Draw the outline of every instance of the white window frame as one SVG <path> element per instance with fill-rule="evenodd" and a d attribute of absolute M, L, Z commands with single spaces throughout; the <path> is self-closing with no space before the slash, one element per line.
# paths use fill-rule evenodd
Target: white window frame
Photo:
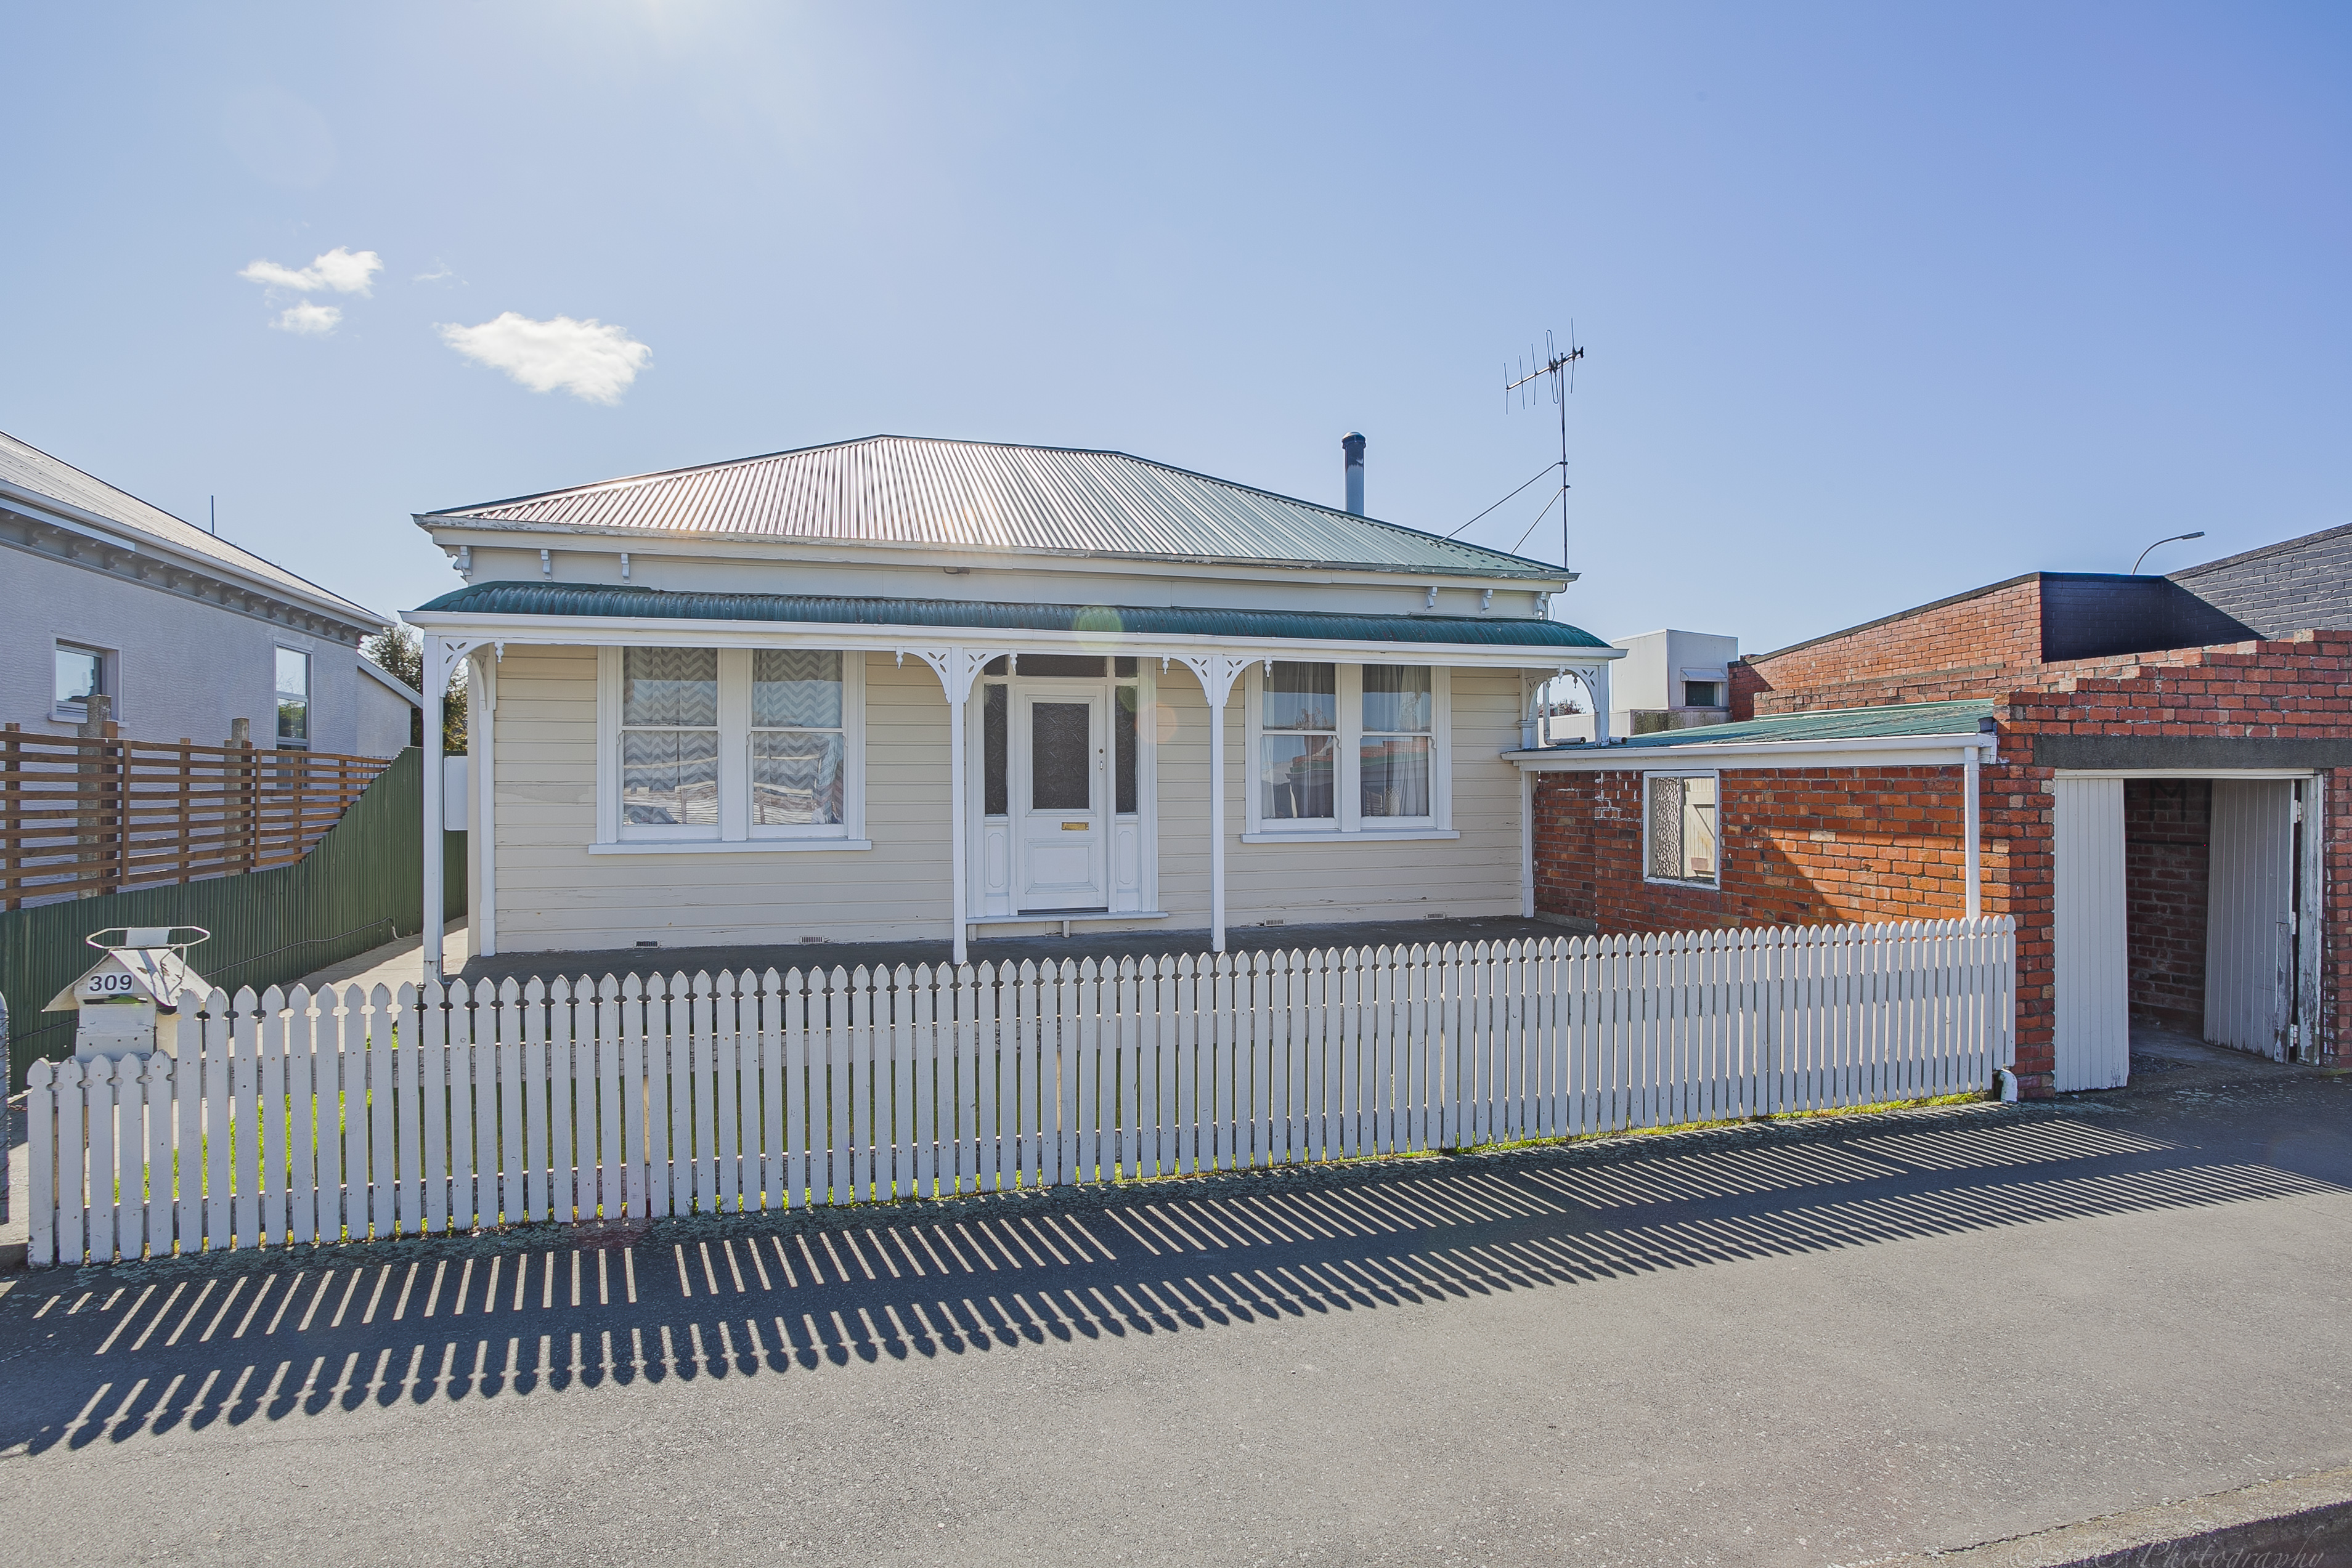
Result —
<path fill-rule="evenodd" d="M 269 720 L 273 747 L 281 749 L 314 749 L 317 710 L 316 685 L 318 668 L 314 649 L 286 642 L 274 643 L 270 678 Z M 305 689 L 303 698 L 305 736 L 302 740 L 289 745 L 278 733 L 279 695 L 277 683 L 277 658 L 280 653 L 292 653 L 303 658 Z"/>
<path fill-rule="evenodd" d="M 122 706 L 119 685 L 119 653 L 114 650 L 68 637 L 52 638 L 52 663 L 47 676 L 52 697 L 51 717 L 54 721 L 79 724 L 88 721 L 87 704 L 58 702 L 55 697 L 55 659 L 58 652 L 69 651 L 96 656 L 99 661 L 100 695 L 110 696 L 110 715 L 117 723 L 122 719 Z"/>
<path fill-rule="evenodd" d="M 620 779 L 623 647 L 610 645 L 598 648 L 596 836 L 591 853 L 738 852 L 872 849 L 866 834 L 866 649 L 842 648 L 844 766 L 842 824 L 751 824 L 751 647 L 718 649 L 719 800 L 717 824 L 686 826 L 627 824 L 622 821 Z"/>
<path fill-rule="evenodd" d="M 1381 664 L 1430 668 L 1432 688 L 1431 813 L 1426 817 L 1364 819 L 1361 814 L 1360 766 L 1362 737 L 1362 663 L 1311 659 L 1276 661 L 1335 664 L 1335 685 L 1339 710 L 1334 819 L 1265 819 L 1263 814 L 1259 779 L 1266 661 L 1253 662 L 1244 676 L 1246 766 L 1244 774 L 1245 810 L 1244 842 L 1356 842 L 1420 839 L 1458 839 L 1451 820 L 1452 718 L 1449 666 L 1414 659 L 1384 660 Z"/>
<path fill-rule="evenodd" d="M 1720 891 L 1725 864 L 1724 794 L 1720 770 L 1702 768 L 1662 768 L 1642 772 L 1642 796 L 1638 826 L 1638 849 L 1644 883 L 1697 890 Z M 1714 782 L 1715 839 L 1714 873 L 1708 879 L 1657 877 L 1650 873 L 1651 857 L 1649 839 L 1653 780 L 1664 779 L 1705 779 Z"/>

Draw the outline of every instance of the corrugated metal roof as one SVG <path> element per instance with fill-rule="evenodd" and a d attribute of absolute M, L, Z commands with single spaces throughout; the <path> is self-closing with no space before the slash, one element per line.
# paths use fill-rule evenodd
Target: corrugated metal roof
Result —
<path fill-rule="evenodd" d="M 257 583 L 292 591 L 325 607 L 338 607 L 362 627 L 381 627 L 385 623 L 381 616 L 124 492 L 5 433 L 0 433 L 0 485 L 152 538 L 184 554 L 207 559 Z"/>
<path fill-rule="evenodd" d="M 1129 632 L 1140 635 L 1279 638 L 1567 649 L 1606 648 L 1604 641 L 1564 622 L 1518 618 L 1391 616 L 1198 607 L 1077 606 L 982 601 L 672 591 L 629 587 L 494 581 L 468 586 L 422 605 L 421 612 L 636 618 L 690 621 L 736 621 L 1022 631 Z"/>
<path fill-rule="evenodd" d="M 1992 716 L 1994 705 L 1991 700 L 1975 699 L 1927 704 L 1895 705 L 1782 715 L 1738 722 L 1630 737 L 1608 749 L 1665 749 L 1692 746 L 1958 735 L 1977 732 L 1980 720 Z"/>
<path fill-rule="evenodd" d="M 1000 550 L 1557 580 L 1562 569 L 1115 452 L 880 435 L 856 441 L 620 479 L 418 516 L 420 524 L 471 522 L 604 532 L 690 533 Z"/>

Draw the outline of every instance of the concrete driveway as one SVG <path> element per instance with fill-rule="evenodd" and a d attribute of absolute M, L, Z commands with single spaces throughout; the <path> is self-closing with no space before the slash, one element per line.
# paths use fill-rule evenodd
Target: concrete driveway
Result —
<path fill-rule="evenodd" d="M 1961 1109 L 1351 1169 L 870 1212 L 851 1222 L 693 1224 L 579 1249 L 569 1234 L 15 1278 L 0 1306 L 0 1563 L 1843 1563 L 1974 1542 L 2352 1462 L 2352 1084 L 2186 1047 L 2146 1058 L 2134 1091 L 2043 1107 Z"/>

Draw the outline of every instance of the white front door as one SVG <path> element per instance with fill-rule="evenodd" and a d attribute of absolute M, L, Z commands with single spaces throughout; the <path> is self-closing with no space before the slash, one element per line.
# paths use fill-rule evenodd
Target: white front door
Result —
<path fill-rule="evenodd" d="M 1018 689 L 1018 711 L 1012 747 L 1015 787 L 1012 810 L 1017 843 L 1017 907 L 1020 913 L 1107 909 L 1107 821 L 1110 813 L 1108 738 L 1101 692 Z"/>

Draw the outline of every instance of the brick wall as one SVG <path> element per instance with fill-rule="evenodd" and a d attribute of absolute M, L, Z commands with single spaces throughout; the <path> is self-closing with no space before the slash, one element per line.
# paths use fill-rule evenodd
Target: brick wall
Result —
<path fill-rule="evenodd" d="M 2174 573 L 2171 580 L 2194 595 L 2240 621 L 2255 635 L 2278 637 L 2304 628 L 2352 628 L 2352 524 Z"/>
<path fill-rule="evenodd" d="M 2126 885 L 2130 995 L 2133 1017 L 2200 1037 L 2203 1030 L 2211 785 L 2202 779 L 2128 779 L 2125 783 Z"/>
<path fill-rule="evenodd" d="M 2033 575 L 1773 654 L 1748 659 L 1733 689 L 1745 706 L 1734 717 L 1896 703 L 1938 701 L 1995 695 L 2033 676 L 2042 665 L 2042 579 Z"/>
<path fill-rule="evenodd" d="M 1752 769 L 1722 774 L 1723 886 L 1716 891 L 1650 884 L 1642 881 L 1638 772 L 1539 775 L 1536 790 L 1537 903 L 1542 912 L 1593 921 L 1606 933 L 1742 925 L 1951 917 L 1962 913 L 1958 767 L 1945 768 Z M 2325 632 L 2260 643 L 2049 665 L 1996 697 L 2000 763 L 1982 769 L 1983 913 L 2017 918 L 2018 1070 L 2026 1093 L 2048 1093 L 2053 1061 L 2052 769 L 2032 765 L 2035 735 L 2120 735 L 2229 738 L 2352 739 L 2352 632 Z M 2321 999 L 2312 1029 L 2326 1060 L 2352 1059 L 2352 800 L 2344 773 L 2323 774 L 2327 891 Z M 2184 973 L 2159 1005 L 2186 1010 Z"/>
<path fill-rule="evenodd" d="M 1960 768 L 1912 767 L 1728 771 L 1720 776 L 1720 887 L 1711 889 L 1648 883 L 1643 879 L 1639 772 L 1538 775 L 1535 800 L 1537 906 L 1543 913 L 1592 922 L 1606 933 L 1746 925 L 1956 918 L 1964 913 Z"/>
<path fill-rule="evenodd" d="M 2008 842 L 2008 869 L 2017 889 L 2006 901 L 2019 918 L 2018 1041 L 2021 1074 L 2050 1071 L 2053 1004 L 2050 945 L 2049 783 L 2053 770 L 2029 766 L 2034 734 L 2166 736 L 2232 738 L 2352 739 L 2352 632 L 2300 632 L 2292 638 L 2146 655 L 2119 668 L 2113 660 L 2047 669 L 2041 689 L 2013 691 L 1997 711 L 2002 756 L 2020 759 L 1986 775 L 2000 774 L 2001 814 L 1986 811 L 1987 837 L 1998 831 Z M 2345 789 L 2347 769 L 2323 773 L 2326 894 L 2319 1016 L 2310 1021 L 2324 1059 L 2341 1064 L 2352 1051 L 2352 800 Z"/>

